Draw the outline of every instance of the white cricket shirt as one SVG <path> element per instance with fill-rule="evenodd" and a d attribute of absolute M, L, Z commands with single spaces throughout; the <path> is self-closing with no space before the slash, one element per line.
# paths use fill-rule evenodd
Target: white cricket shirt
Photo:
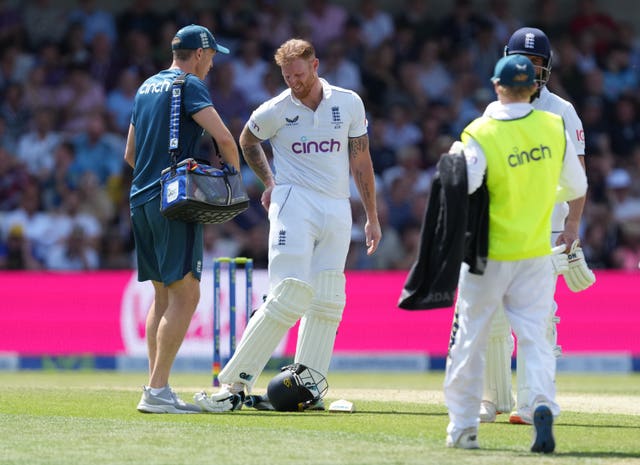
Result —
<path fill-rule="evenodd" d="M 298 185 L 334 198 L 349 198 L 349 175 L 348 138 L 359 137 L 367 133 L 367 124 L 364 106 L 360 97 L 353 91 L 328 84 L 324 79 L 320 79 L 323 91 L 323 98 L 316 110 L 311 110 L 292 95 L 290 89 L 260 105 L 252 114 L 248 123 L 249 130 L 261 140 L 269 140 L 274 154 L 274 168 L 277 185 Z"/>

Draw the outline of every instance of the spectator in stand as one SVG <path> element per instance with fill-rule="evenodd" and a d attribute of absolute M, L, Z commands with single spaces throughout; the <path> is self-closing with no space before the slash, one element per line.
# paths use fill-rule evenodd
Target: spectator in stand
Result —
<path fill-rule="evenodd" d="M 55 243 L 61 244 L 65 240 L 71 235 L 74 228 L 79 227 L 83 233 L 83 240 L 92 248 L 97 251 L 102 239 L 103 229 L 99 220 L 92 211 L 88 211 L 83 206 L 84 199 L 80 191 L 76 189 L 69 189 L 66 193 L 61 206 L 57 213 L 55 220 L 56 228 L 58 232 Z"/>
<path fill-rule="evenodd" d="M 610 45 L 617 35 L 617 24 L 609 14 L 600 11 L 596 1 L 594 0 L 577 0 L 575 8 L 572 10 L 576 12 L 569 22 L 569 31 L 573 37 L 578 37 L 585 32 L 594 37 L 594 47 L 597 58 L 605 57 Z"/>
<path fill-rule="evenodd" d="M 104 33 L 97 33 L 94 37 L 90 45 L 91 58 L 88 62 L 88 68 L 91 78 L 100 84 L 106 92 L 111 91 L 117 83 L 118 76 L 120 69 L 114 51 L 114 45 L 109 41 L 108 36 Z"/>
<path fill-rule="evenodd" d="M 0 149 L 7 151 L 13 155 L 17 147 L 17 142 L 8 131 L 5 118 L 0 111 Z"/>
<path fill-rule="evenodd" d="M 412 118 L 411 109 L 407 105 L 399 104 L 393 104 L 389 111 L 389 119 L 386 123 L 384 138 L 385 144 L 394 150 L 397 150 L 403 147 L 419 143 L 422 137 L 419 127 L 415 124 Z"/>
<path fill-rule="evenodd" d="M 585 139 L 585 153 L 597 153 L 611 145 L 608 133 L 608 128 L 603 107 L 604 105 L 602 101 L 595 97 L 588 97 L 583 100 L 579 113 L 583 122 L 584 133 L 588 135 Z M 590 181 L 590 190 L 594 189 Z"/>
<path fill-rule="evenodd" d="M 256 97 L 262 88 L 263 79 L 269 70 L 269 63 L 260 56 L 260 44 L 255 40 L 247 40 L 242 42 L 240 54 L 231 58 L 234 74 L 234 84 L 236 89 L 243 94 L 245 100 L 252 108 L 262 103 Z"/>
<path fill-rule="evenodd" d="M 75 189 L 79 186 L 80 182 L 81 173 L 76 165 L 74 165 L 75 157 L 75 148 L 73 144 L 66 140 L 62 140 L 57 146 L 53 154 L 54 159 L 53 168 L 47 177 L 40 182 L 42 189 L 42 200 L 45 210 L 52 211 L 59 208 L 62 202 L 69 189 Z"/>
<path fill-rule="evenodd" d="M 31 50 L 36 51 L 45 43 L 57 43 L 61 41 L 64 35 L 66 28 L 66 19 L 67 13 L 64 7 L 60 6 L 57 2 L 50 0 L 34 0 L 27 2 L 24 11 L 24 26 L 28 39 L 29 46 Z"/>
<path fill-rule="evenodd" d="M 436 36 L 438 25 L 434 18 L 434 12 L 432 6 L 428 0 L 404 0 L 397 17 L 395 21 L 396 26 L 406 26 L 415 31 L 416 35 L 416 42 L 420 43 L 427 39 Z"/>
<path fill-rule="evenodd" d="M 627 170 L 623 168 L 615 168 L 609 175 L 606 181 L 609 194 L 610 202 L 613 213 L 613 218 L 617 223 L 628 225 L 632 223 L 638 223 L 640 226 L 640 198 L 631 196 L 632 179 Z"/>
<path fill-rule="evenodd" d="M 135 0 L 118 13 L 115 19 L 119 37 L 124 37 L 132 30 L 136 30 L 151 38 L 155 42 L 159 37 L 158 25 L 160 22 L 160 15 L 157 11 L 154 4 L 151 0 Z"/>
<path fill-rule="evenodd" d="M 96 0 L 77 0 L 78 6 L 69 12 L 68 21 L 71 24 L 81 24 L 83 32 L 82 39 L 85 45 L 89 45 L 92 41 L 95 35 L 99 33 L 105 33 L 113 45 L 118 39 L 115 19 L 113 14 L 97 5 Z"/>
<path fill-rule="evenodd" d="M 116 227 L 111 226 L 107 229 L 102 240 L 99 252 L 100 269 L 130 269 L 134 266 L 131 251 L 127 249 L 127 245 L 119 233 Z"/>
<path fill-rule="evenodd" d="M 16 144 L 19 138 L 28 131 L 30 120 L 32 116 L 31 112 L 25 101 L 22 83 L 16 82 L 9 84 L 1 95 L 0 102 L 0 117 L 5 121 L 5 132 L 12 144 Z"/>
<path fill-rule="evenodd" d="M 178 0 L 175 2 L 175 7 L 166 13 L 164 22 L 166 25 L 167 19 L 165 18 L 171 18 L 171 21 L 174 27 L 173 31 L 175 31 L 189 25 L 198 23 L 198 11 L 196 3 L 194 0 Z M 169 37 L 169 41 L 163 43 L 170 43 L 172 37 Z"/>
<path fill-rule="evenodd" d="M 33 130 L 23 134 L 19 139 L 16 154 L 20 162 L 24 164 L 30 174 L 34 176 L 40 181 L 48 177 L 54 167 L 54 152 L 61 140 L 61 135 L 54 129 L 55 115 L 55 109 L 48 107 L 43 107 L 35 109 L 33 122 L 34 124 Z"/>
<path fill-rule="evenodd" d="M 21 191 L 19 195 L 19 203 L 16 209 L 9 211 L 4 215 L 3 220 L 0 224 L 2 227 L 2 236 L 7 237 L 9 231 L 15 226 L 21 227 L 26 237 L 33 247 L 33 253 L 37 260 L 41 261 L 47 248 L 59 237 L 59 231 L 56 231 L 56 224 L 52 223 L 50 213 L 46 212 L 41 209 L 41 191 L 38 182 L 30 176 L 21 187 Z"/>
<path fill-rule="evenodd" d="M 246 0 L 227 0 L 222 8 L 216 9 L 215 18 L 215 23 L 216 36 L 227 39 L 232 39 L 230 43 L 243 39 L 249 26 L 254 20 L 255 16 L 252 9 Z M 199 15 L 197 23 L 207 27 L 215 24 L 203 24 L 201 15 Z"/>
<path fill-rule="evenodd" d="M 536 0 L 532 10 L 535 16 L 533 20 L 528 22 L 531 26 L 539 29 L 545 31 L 553 44 L 557 41 L 553 39 L 560 37 L 566 31 L 566 25 L 562 20 L 562 15 L 558 12 L 559 6 L 559 2 L 556 0 Z M 503 43 L 507 43 L 506 39 Z"/>
<path fill-rule="evenodd" d="M 286 7 L 273 0 L 258 0 L 256 10 L 256 21 L 258 25 L 259 34 L 263 39 L 266 46 L 271 50 L 275 49 L 289 38 L 294 36 L 293 25 L 293 18 Z"/>
<path fill-rule="evenodd" d="M 359 6 L 357 10 L 357 18 L 359 19 L 364 41 L 368 48 L 374 48 L 381 44 L 384 40 L 392 40 L 395 32 L 395 26 L 393 18 L 388 12 L 380 8 L 378 0 L 360 0 Z"/>
<path fill-rule="evenodd" d="M 301 16 L 302 22 L 309 28 L 310 36 L 310 40 L 314 45 L 319 56 L 323 55 L 326 47 L 332 39 L 341 38 L 343 35 L 348 17 L 348 11 L 341 5 L 332 3 L 327 0 L 308 0 Z"/>
<path fill-rule="evenodd" d="M 76 152 L 76 157 L 73 168 L 81 173 L 92 171 L 98 178 L 100 185 L 104 186 L 110 178 L 119 176 L 122 171 L 123 162 L 120 155 L 124 150 L 125 142 L 124 137 L 107 131 L 106 115 L 102 112 L 92 113 L 87 118 L 87 129 L 73 138 L 74 147 Z"/>
<path fill-rule="evenodd" d="M 615 101 L 612 116 L 609 120 L 607 133 L 608 135 L 611 149 L 618 158 L 618 161 L 622 164 L 629 164 L 634 149 L 640 142 L 640 124 L 638 121 L 637 100 L 630 95 L 622 95 Z"/>
<path fill-rule="evenodd" d="M 585 258 L 590 267 L 596 269 L 603 269 L 613 267 L 613 258 L 612 253 L 618 245 L 619 228 L 612 218 L 611 212 L 606 205 L 601 205 L 596 208 L 592 206 L 590 214 L 590 219 L 582 236 L 581 244 Z"/>
<path fill-rule="evenodd" d="M 71 232 L 65 241 L 61 244 L 56 244 L 49 249 L 46 256 L 46 264 L 48 269 L 63 271 L 85 271 L 98 269 L 99 263 L 99 256 L 95 248 L 89 245 L 82 227 L 74 226 Z"/>
<path fill-rule="evenodd" d="M 412 195 L 423 195 L 430 190 L 431 177 L 429 173 L 424 170 L 421 151 L 417 145 L 408 145 L 397 149 L 396 154 L 397 164 L 385 170 L 382 174 L 382 179 L 385 193 L 391 192 L 394 182 L 399 179 L 407 185 Z"/>
<path fill-rule="evenodd" d="M 385 138 L 386 122 L 381 118 L 376 118 L 369 121 L 369 146 L 375 174 L 380 175 L 387 169 L 393 167 L 396 163 L 396 153 L 386 142 Z"/>
<path fill-rule="evenodd" d="M 513 31 L 518 29 L 523 26 L 522 21 L 513 14 L 511 7 L 511 3 L 507 0 L 489 0 L 487 19 L 493 26 L 493 36 L 497 43 L 503 44 L 507 43 Z"/>
<path fill-rule="evenodd" d="M 131 29 L 122 39 L 123 45 L 119 50 L 118 59 L 116 69 L 135 68 L 140 76 L 144 76 L 153 75 L 157 70 L 157 66 L 154 60 L 154 55 L 152 52 L 155 44 L 152 43 L 150 37 L 135 29 Z M 161 45 L 167 46 L 167 42 Z M 171 63 L 165 63 L 167 67 Z"/>
<path fill-rule="evenodd" d="M 23 28 L 23 20 L 21 11 L 13 2 L 5 1 L 0 1 L 0 41 L 7 43 L 14 42 L 20 39 Z"/>
<path fill-rule="evenodd" d="M 61 129 L 68 134 L 75 135 L 87 130 L 89 119 L 94 115 L 102 111 L 106 100 L 104 88 L 90 76 L 88 66 L 89 62 L 83 62 L 70 65 L 68 78 L 58 90 L 55 102 L 59 109 L 62 122 Z"/>
<path fill-rule="evenodd" d="M 423 43 L 419 53 L 418 62 L 418 80 L 424 91 L 429 98 L 446 98 L 452 87 L 453 79 L 440 57 L 441 48 L 438 41 L 433 39 L 429 39 Z"/>
<path fill-rule="evenodd" d="M 65 68 L 61 51 L 61 46 L 57 43 L 44 43 L 41 47 L 37 52 L 38 52 L 37 60 L 39 65 L 43 67 L 45 77 L 44 82 L 46 86 L 49 86 L 53 89 L 61 84 L 66 77 L 67 71 Z"/>
<path fill-rule="evenodd" d="M 362 79 L 369 104 L 369 111 L 375 115 L 387 115 L 386 100 L 387 94 L 399 86 L 399 82 L 396 76 L 395 68 L 396 62 L 396 56 L 395 49 L 391 41 L 385 41 L 378 47 L 374 49 L 368 50 L 364 60 L 362 71 Z"/>
<path fill-rule="evenodd" d="M 141 83 L 137 70 L 134 68 L 127 68 L 120 71 L 117 87 L 109 92 L 106 97 L 106 108 L 109 119 L 109 127 L 116 132 L 124 136 L 127 134 L 130 121 L 134 98 L 138 87 Z"/>
<path fill-rule="evenodd" d="M 26 167 L 22 164 L 18 162 L 17 158 L 10 153 L 4 146 L 0 146 L 0 219 L 1 217 L 1 212 L 6 212 L 18 208 L 23 190 L 29 179 L 28 173 Z M 4 231 L 0 228 L 0 238 Z"/>
<path fill-rule="evenodd" d="M 624 223 L 620 225 L 620 244 L 612 253 L 612 264 L 614 268 L 621 269 L 627 271 L 637 271 L 640 267 L 640 223 L 636 222 Z"/>
<path fill-rule="evenodd" d="M 439 24 L 439 36 L 441 37 L 442 53 L 446 56 L 454 53 L 458 50 L 462 50 L 471 46 L 475 39 L 482 17 L 473 10 L 472 0 L 455 0 L 453 9 L 450 13 L 446 14 Z"/>
<path fill-rule="evenodd" d="M 233 257 L 240 256 L 239 252 L 240 246 L 237 233 L 235 235 L 225 234 L 224 225 L 216 224 L 206 224 L 203 229 L 203 263 L 205 267 L 209 266 L 215 258 L 222 257 Z"/>
<path fill-rule="evenodd" d="M 41 264 L 35 257 L 30 243 L 28 239 L 25 235 L 22 226 L 15 225 L 10 228 L 5 242 L 0 236 L 0 269 L 9 270 L 37 270 L 42 268 Z"/>
<path fill-rule="evenodd" d="M 623 43 L 615 42 L 610 46 L 605 58 L 603 56 L 604 68 L 604 74 L 603 74 L 605 94 L 610 100 L 614 100 L 618 98 L 623 94 L 632 92 L 637 89 L 639 82 L 638 70 L 631 67 L 630 62 L 631 57 L 629 47 Z"/>
<path fill-rule="evenodd" d="M 24 51 L 18 43 L 8 43 L 3 45 L 0 57 L 0 89 L 6 89 L 11 83 L 21 83 L 27 80 L 29 74 L 35 63 L 35 59 L 33 55 Z"/>
<path fill-rule="evenodd" d="M 363 88 L 360 71 L 357 65 L 346 58 L 345 53 L 345 48 L 341 39 L 334 39 L 328 43 L 324 57 L 319 66 L 319 74 L 337 86 L 351 89 L 360 94 Z"/>
<path fill-rule="evenodd" d="M 245 97 L 245 94 L 236 87 L 235 82 L 236 71 L 233 63 L 229 61 L 217 65 L 212 70 L 213 76 L 209 87 L 213 101 L 218 112 L 224 120 L 228 122 L 234 119 L 240 119 L 245 122 L 249 115 L 249 105 Z"/>
<path fill-rule="evenodd" d="M 54 87 L 47 84 L 46 69 L 42 64 L 38 64 L 32 68 L 27 79 L 24 83 L 23 91 L 24 93 L 24 103 L 32 114 L 40 107 L 51 106 L 55 93 Z"/>

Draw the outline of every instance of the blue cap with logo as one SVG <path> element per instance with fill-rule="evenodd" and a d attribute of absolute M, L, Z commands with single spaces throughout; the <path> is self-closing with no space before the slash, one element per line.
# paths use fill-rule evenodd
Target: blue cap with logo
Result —
<path fill-rule="evenodd" d="M 503 57 L 496 63 L 493 77 L 491 78 L 492 82 L 508 87 L 522 87 L 535 85 L 535 72 L 533 63 L 526 56 L 520 55 L 509 55 Z"/>
<path fill-rule="evenodd" d="M 211 32 L 205 27 L 199 25 L 191 24 L 180 29 L 176 34 L 172 41 L 172 50 L 187 49 L 210 48 L 222 53 L 227 54 L 229 53 L 229 49 L 217 43 Z"/>

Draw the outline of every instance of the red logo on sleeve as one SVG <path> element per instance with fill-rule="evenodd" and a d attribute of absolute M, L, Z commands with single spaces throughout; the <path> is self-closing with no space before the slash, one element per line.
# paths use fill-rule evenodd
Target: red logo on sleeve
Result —
<path fill-rule="evenodd" d="M 578 130 L 576 130 L 576 134 L 577 140 L 583 142 L 585 141 L 584 130 L 582 129 Z"/>

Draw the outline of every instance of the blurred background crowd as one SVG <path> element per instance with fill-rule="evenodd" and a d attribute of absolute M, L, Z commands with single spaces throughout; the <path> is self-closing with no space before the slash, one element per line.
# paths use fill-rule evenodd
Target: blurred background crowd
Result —
<path fill-rule="evenodd" d="M 352 3 L 323 0 L 300 1 L 294 9 L 274 0 L 228 0 L 220 7 L 202 7 L 189 0 L 165 2 L 174 6 L 160 12 L 151 0 L 133 0 L 121 9 L 110 9 L 108 2 L 78 0 L 64 6 L 53 0 L 25 0 L 19 6 L 0 0 L 0 269 L 44 269 L 67 270 L 135 268 L 128 202 L 131 171 L 123 162 L 124 146 L 134 94 L 143 80 L 171 64 L 170 42 L 178 28 L 192 23 L 205 24 L 232 53 L 217 56 L 207 80 L 214 105 L 237 138 L 254 107 L 285 89 L 282 78 L 272 59 L 276 47 L 290 37 L 309 38 L 315 45 L 320 62 L 320 75 L 332 83 L 359 92 L 368 111 L 370 147 L 376 175 L 383 240 L 377 253 L 367 258 L 363 238 L 363 213 L 354 188 L 354 225 L 347 269 L 408 269 L 414 261 L 435 163 L 462 131 L 495 98 L 489 78 L 512 31 L 522 26 L 537 26 L 547 33 L 555 51 L 549 89 L 572 102 L 584 124 L 589 191 L 581 229 L 583 248 L 590 267 L 637 270 L 640 257 L 640 37 L 632 21 L 616 20 L 595 0 L 576 0 L 571 13 L 560 15 L 555 0 L 531 0 L 532 17 L 516 18 L 508 0 L 488 0 L 481 9 L 471 0 L 453 0 L 436 13 L 428 0 L 401 0 L 391 12 L 375 0 L 360 0 Z M 229 223 L 205 226 L 205 256 L 253 256 L 257 267 L 266 267 L 268 222 L 259 201 L 262 186 L 247 168 L 243 175 L 253 200 L 250 209 Z M 208 157 L 212 150 L 204 137 L 199 156 Z"/>

